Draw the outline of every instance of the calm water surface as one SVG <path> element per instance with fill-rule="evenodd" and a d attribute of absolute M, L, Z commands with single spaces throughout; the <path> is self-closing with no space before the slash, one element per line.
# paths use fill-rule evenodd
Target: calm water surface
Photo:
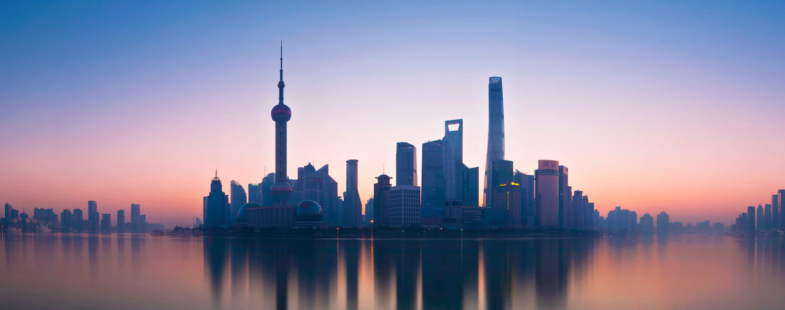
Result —
<path fill-rule="evenodd" d="M 782 240 L 751 240 L 717 236 L 677 236 L 615 237 L 595 239 L 406 239 L 320 240 L 240 239 L 156 237 L 137 235 L 2 234 L 0 244 L 0 308 L 5 309 L 781 309 L 785 307 L 785 247 Z"/>

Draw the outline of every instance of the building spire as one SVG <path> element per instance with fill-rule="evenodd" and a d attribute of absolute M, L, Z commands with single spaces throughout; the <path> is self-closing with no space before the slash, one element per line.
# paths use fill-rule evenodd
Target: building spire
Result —
<path fill-rule="evenodd" d="M 215 174 L 215 178 L 219 178 L 217 176 L 217 170 L 216 168 Z"/>
<path fill-rule="evenodd" d="M 283 60 L 282 55 L 282 41 L 281 39 L 280 58 L 280 79 L 278 84 L 279 92 L 279 105 L 283 105 L 284 98 L 283 97 L 283 90 L 285 86 L 285 84 L 283 80 L 283 73 L 282 64 Z"/>

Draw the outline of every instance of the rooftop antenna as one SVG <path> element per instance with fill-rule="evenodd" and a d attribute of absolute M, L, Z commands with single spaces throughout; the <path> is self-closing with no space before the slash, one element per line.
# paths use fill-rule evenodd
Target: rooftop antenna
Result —
<path fill-rule="evenodd" d="M 216 168 L 215 174 L 215 178 L 217 178 L 217 170 Z"/>

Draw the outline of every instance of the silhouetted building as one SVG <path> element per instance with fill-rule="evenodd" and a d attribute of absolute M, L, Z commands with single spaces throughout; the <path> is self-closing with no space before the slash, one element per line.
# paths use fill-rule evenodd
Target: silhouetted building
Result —
<path fill-rule="evenodd" d="M 261 205 L 263 197 L 261 193 L 261 189 L 262 183 L 249 183 L 248 186 L 248 202 L 251 203 L 251 202 L 258 203 Z"/>
<path fill-rule="evenodd" d="M 4 218 L 9 219 L 11 218 L 11 215 L 13 207 L 8 203 L 6 203 L 4 207 Z"/>
<path fill-rule="evenodd" d="M 443 159 L 443 145 L 441 140 L 437 140 L 424 143 L 422 149 L 423 172 L 422 173 L 422 203 L 424 208 L 444 208 L 444 203 L 446 199 L 445 192 L 445 183 Z"/>
<path fill-rule="evenodd" d="M 230 187 L 231 201 L 229 210 L 226 210 L 229 212 L 228 217 L 230 225 L 237 225 L 237 215 L 240 208 L 248 202 L 245 190 L 242 185 L 238 182 L 234 180 L 230 182 Z"/>
<path fill-rule="evenodd" d="M 486 199 L 486 203 L 485 207 L 493 209 L 495 205 L 493 200 L 495 195 L 496 188 L 502 184 L 505 184 L 513 181 L 513 162 L 505 160 L 497 160 L 491 163 L 491 178 L 489 186 L 489 195 Z"/>
<path fill-rule="evenodd" d="M 669 217 L 667 213 L 663 211 L 661 213 L 657 215 L 657 233 L 667 233 L 670 224 L 669 221 Z"/>
<path fill-rule="evenodd" d="M 461 192 L 459 189 L 460 184 L 458 183 L 459 179 L 458 172 L 459 167 L 463 162 L 463 119 L 445 121 L 445 134 L 442 140 L 443 150 L 443 170 L 445 181 L 445 199 L 461 199 Z"/>
<path fill-rule="evenodd" d="M 104 232 L 110 232 L 111 230 L 112 225 L 111 224 L 111 214 L 102 214 L 101 225 L 101 231 Z"/>
<path fill-rule="evenodd" d="M 83 211 L 77 208 L 73 210 L 71 220 L 73 229 L 77 231 L 82 231 L 83 229 L 83 224 L 84 222 Z"/>
<path fill-rule="evenodd" d="M 384 174 L 383 174 L 376 178 L 377 182 L 374 186 L 374 195 L 373 199 L 374 207 L 374 226 L 390 226 L 390 205 L 391 201 L 390 192 L 392 187 L 390 182 L 391 178 Z"/>
<path fill-rule="evenodd" d="M 298 168 L 298 177 L 291 200 L 295 205 L 306 200 L 311 200 L 317 202 L 323 209 L 324 214 L 323 223 L 330 225 L 341 225 L 341 207 L 342 203 L 341 199 L 338 195 L 338 184 L 329 174 L 329 165 L 325 165 L 318 170 L 310 163 L 304 167 Z"/>
<path fill-rule="evenodd" d="M 140 232 L 147 232 L 148 226 L 148 224 L 146 220 L 146 215 L 140 215 L 140 221 L 139 219 L 140 225 Z M 226 203 L 228 207 L 228 200 Z"/>
<path fill-rule="evenodd" d="M 757 229 L 760 230 L 766 230 L 765 225 L 764 210 L 762 206 L 760 204 L 757 209 L 756 220 L 757 225 L 758 225 Z"/>
<path fill-rule="evenodd" d="M 772 228 L 772 211 L 771 204 L 766 204 L 764 209 L 764 213 L 765 229 L 768 230 Z"/>
<path fill-rule="evenodd" d="M 539 160 L 538 164 L 538 168 L 535 172 L 536 184 L 536 197 L 538 225 L 543 227 L 558 228 L 559 224 L 558 212 L 559 210 L 559 174 L 558 169 L 559 165 L 558 161 L 550 160 Z"/>
<path fill-rule="evenodd" d="M 416 148 L 414 145 L 404 142 L 398 142 L 396 152 L 396 186 L 405 185 L 418 186 L 417 161 L 416 152 Z"/>
<path fill-rule="evenodd" d="M 494 205 L 493 210 L 504 212 L 504 222 L 506 227 L 517 227 L 521 226 L 521 192 L 522 192 L 520 184 L 515 182 L 500 183 L 496 187 L 493 199 Z M 499 176 L 495 172 L 493 176 Z"/>
<path fill-rule="evenodd" d="M 489 77 L 489 119 L 488 142 L 485 171 L 483 195 L 483 206 L 490 207 L 487 201 L 488 197 L 492 196 L 493 192 L 493 184 L 488 182 L 493 181 L 492 170 L 493 161 L 505 159 L 504 120 L 502 77 Z"/>
<path fill-rule="evenodd" d="M 73 228 L 72 219 L 72 212 L 68 209 L 66 209 L 61 212 L 60 220 L 61 224 L 60 226 L 63 231 L 69 231 Z"/>
<path fill-rule="evenodd" d="M 781 211 L 779 202 L 778 195 L 772 195 L 772 224 L 771 228 L 775 229 L 779 229 L 781 226 L 780 211 Z"/>
<path fill-rule="evenodd" d="M 653 233 L 654 231 L 654 220 L 652 216 L 647 213 L 640 217 L 640 232 L 645 233 Z"/>
<path fill-rule="evenodd" d="M 568 168 L 560 164 L 559 169 L 559 207 L 558 211 L 559 221 L 559 227 L 563 229 L 572 229 L 574 225 L 570 225 L 571 213 L 571 200 L 572 196 L 571 189 L 568 183 Z"/>
<path fill-rule="evenodd" d="M 779 224 L 781 229 L 785 230 L 785 189 L 780 189 L 778 192 L 778 199 L 780 220 Z"/>
<path fill-rule="evenodd" d="M 352 159 L 347 161 L 346 176 L 346 190 L 344 193 L 344 198 L 342 210 L 343 216 L 343 220 L 342 222 L 343 226 L 354 227 L 363 227 L 362 218 L 362 203 L 360 199 L 358 188 L 358 160 Z"/>
<path fill-rule="evenodd" d="M 90 224 L 90 231 L 94 232 L 98 232 L 99 230 L 99 214 L 97 210 L 97 202 L 95 201 L 88 201 L 88 220 Z"/>
<path fill-rule="evenodd" d="M 143 232 L 140 219 L 141 214 L 140 211 L 140 205 L 132 203 L 130 207 L 131 211 L 131 228 L 132 232 L 138 233 Z M 205 199 L 203 214 L 203 218 L 206 218 L 208 195 Z M 216 180 L 217 178 L 217 171 L 216 173 Z M 219 183 L 220 186 L 220 180 Z"/>
<path fill-rule="evenodd" d="M 274 205 L 287 205 L 292 196 L 293 190 L 287 176 L 287 122 L 291 119 L 292 113 L 290 108 L 284 104 L 284 90 L 285 84 L 283 80 L 282 57 L 282 48 L 281 46 L 280 69 L 280 77 L 278 85 L 279 93 L 279 103 L 271 110 L 271 116 L 275 123 L 275 182 L 269 190 L 274 201 Z"/>
<path fill-rule="evenodd" d="M 124 210 L 118 210 L 117 213 L 117 233 L 124 233 L 125 231 L 125 217 Z"/>
<path fill-rule="evenodd" d="M 459 162 L 457 172 L 457 187 L 458 185 L 457 200 L 462 200 L 462 205 L 469 206 L 479 206 L 479 167 L 469 168 L 462 163 Z"/>
<path fill-rule="evenodd" d="M 402 227 L 414 225 L 419 225 L 421 222 L 420 188 L 416 186 L 402 185 L 391 187 L 389 193 L 389 226 Z"/>
<path fill-rule="evenodd" d="M 516 170 L 513 180 L 521 186 L 521 214 L 522 218 L 521 221 L 522 225 L 529 227 L 533 227 L 535 224 L 536 213 L 535 196 L 535 177 L 532 175 L 528 175 Z"/>
<path fill-rule="evenodd" d="M 750 206 L 749 205 L 748 210 L 747 218 L 749 222 L 748 224 L 748 228 L 750 232 L 755 232 L 757 228 L 756 225 L 755 216 L 756 216 L 755 212 L 755 208 L 754 206 Z"/>
<path fill-rule="evenodd" d="M 364 213 L 363 217 L 364 217 L 365 226 L 369 226 L 373 223 L 374 215 L 374 198 L 372 197 L 373 198 L 369 198 L 365 205 L 364 209 Z"/>
<path fill-rule="evenodd" d="M 210 192 L 206 199 L 207 202 L 204 214 L 205 219 L 204 223 L 207 228 L 213 228 L 227 225 L 227 216 L 229 205 L 228 197 L 222 190 L 222 184 L 217 175 L 217 170 L 216 175 L 211 181 Z M 132 206 L 132 208 L 132 221 L 134 213 Z M 141 222 L 141 215 L 140 220 Z"/>
<path fill-rule="evenodd" d="M 270 195 L 270 190 L 272 186 L 275 182 L 275 173 L 270 173 L 264 177 L 262 181 L 260 191 L 261 191 L 260 196 L 261 201 L 257 202 L 263 206 L 274 206 L 274 201 L 271 194 Z M 291 184 L 291 179 L 290 182 Z"/>

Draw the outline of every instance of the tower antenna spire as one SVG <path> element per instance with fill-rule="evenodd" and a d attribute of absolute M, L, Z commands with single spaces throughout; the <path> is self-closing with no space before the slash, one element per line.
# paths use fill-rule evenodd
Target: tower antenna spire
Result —
<path fill-rule="evenodd" d="M 217 170 L 216 168 L 215 174 L 215 178 L 217 178 Z"/>
<path fill-rule="evenodd" d="M 282 55 L 282 41 L 281 39 L 280 56 L 280 81 L 283 81 L 283 77 L 282 60 L 283 60 Z"/>

